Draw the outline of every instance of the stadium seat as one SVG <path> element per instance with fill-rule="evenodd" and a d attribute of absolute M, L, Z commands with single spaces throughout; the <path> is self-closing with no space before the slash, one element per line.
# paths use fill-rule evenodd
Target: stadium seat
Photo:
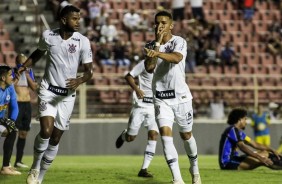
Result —
<path fill-rule="evenodd" d="M 4 60 L 4 56 L 3 53 L 0 52 L 0 65 L 5 64 Z"/>
<path fill-rule="evenodd" d="M 104 73 L 108 73 L 106 74 L 111 73 L 116 73 L 116 69 L 115 66 L 109 65 L 102 65 L 102 72 Z"/>
<path fill-rule="evenodd" d="M 263 74 L 268 74 L 268 68 L 262 65 L 255 65 L 257 66 L 253 66 L 253 73 L 256 74 L 260 74 L 265 75 Z"/>
<path fill-rule="evenodd" d="M 206 19 L 211 21 L 218 20 L 218 15 L 216 11 L 209 10 L 205 10 L 207 11 L 204 11 L 205 17 Z"/>
<path fill-rule="evenodd" d="M 4 27 L 4 22 L 1 18 L 0 20 L 0 29 L 3 29 Z"/>
<path fill-rule="evenodd" d="M 246 42 L 238 42 L 234 43 L 237 44 L 237 49 L 239 53 L 245 53 L 243 54 L 249 53 L 253 53 L 253 50 L 251 49 L 253 49 L 251 44 L 249 44 Z"/>
<path fill-rule="evenodd" d="M 239 64 L 239 74 L 252 74 L 253 73 L 253 69 L 252 66 L 251 66 L 244 64 L 243 65 Z"/>
<path fill-rule="evenodd" d="M 122 74 L 122 75 L 126 75 L 129 71 L 130 70 L 129 66 L 119 66 L 116 68 L 116 72 Z"/>
<path fill-rule="evenodd" d="M 217 81 L 217 86 L 224 86 L 229 87 L 231 84 L 231 79 L 234 77 L 220 77 L 216 79 Z"/>
<path fill-rule="evenodd" d="M 125 90 L 119 90 L 115 92 L 115 94 L 116 102 L 119 103 L 124 104 L 122 103 L 130 104 L 131 102 L 131 91 Z"/>
<path fill-rule="evenodd" d="M 141 9 L 141 5 L 139 0 L 133 0 L 135 1 L 129 0 L 125 0 L 126 4 L 126 7 L 129 11 L 131 9 L 140 10 Z"/>
<path fill-rule="evenodd" d="M 225 20 L 233 20 L 233 16 L 231 15 L 233 15 L 231 11 L 224 10 L 222 11 L 217 11 L 218 20 L 224 21 Z"/>
<path fill-rule="evenodd" d="M 223 30 L 228 32 L 233 31 L 237 31 L 238 30 L 238 26 L 236 21 L 226 20 L 223 22 L 222 21 L 223 26 Z"/>
<path fill-rule="evenodd" d="M 260 53 L 259 56 L 260 63 L 264 66 L 268 66 L 276 64 L 274 56 L 270 54 L 266 53 Z"/>
<path fill-rule="evenodd" d="M 217 81 L 216 78 L 212 77 L 205 77 L 207 78 L 202 78 L 201 81 L 201 85 L 204 86 L 216 86 L 217 85 Z"/>
<path fill-rule="evenodd" d="M 213 6 L 214 10 L 225 10 L 226 8 L 226 4 L 225 4 L 220 1 L 211 1 L 213 2 Z"/>
<path fill-rule="evenodd" d="M 8 31 L 9 30 L 4 29 L 0 29 L 0 40 L 10 40 L 10 35 Z"/>
<path fill-rule="evenodd" d="M 235 66 L 229 66 L 225 65 L 223 69 L 224 69 L 223 73 L 226 74 L 232 74 L 230 75 L 234 74 L 238 74 L 239 70 L 238 72 L 237 66 L 233 65 Z"/>
<path fill-rule="evenodd" d="M 248 22 L 246 22 L 239 20 L 241 21 L 237 21 L 238 23 L 239 30 L 244 33 L 249 33 L 253 32 L 253 27 L 252 23 Z"/>
<path fill-rule="evenodd" d="M 122 0 L 112 0 L 110 1 L 111 9 L 115 10 L 119 10 L 117 9 L 121 10 L 125 10 L 126 8 L 126 1 Z"/>
<path fill-rule="evenodd" d="M 206 66 L 202 65 L 198 66 L 196 66 L 195 71 L 195 73 L 200 74 L 207 74 L 208 72 L 208 68 Z"/>
<path fill-rule="evenodd" d="M 108 103 L 106 104 L 111 103 L 109 104 L 113 103 L 116 103 L 115 92 L 116 91 L 110 90 L 105 90 L 107 91 L 101 90 L 103 91 L 99 91 L 99 96 L 100 100 L 104 103 Z"/>
<path fill-rule="evenodd" d="M 6 64 L 12 67 L 15 67 L 16 66 L 15 61 L 17 54 L 15 51 L 7 51 L 3 53 L 4 55 L 4 60 Z"/>
<path fill-rule="evenodd" d="M 253 24 L 254 32 L 266 32 L 268 28 L 268 25 L 271 23 L 268 21 L 253 21 L 252 24 Z"/>
<path fill-rule="evenodd" d="M 187 82 L 189 86 L 200 86 L 201 84 L 201 80 L 198 78 L 192 77 L 194 78 L 190 77 L 189 78 L 189 74 L 187 78 L 186 76 L 186 82 Z"/>
<path fill-rule="evenodd" d="M 95 76 L 94 75 L 93 80 L 94 85 L 108 85 L 109 83 L 107 78 L 103 76 L 98 76 L 100 77 Z"/>
<path fill-rule="evenodd" d="M 257 54 L 251 53 L 245 53 L 244 56 L 245 60 L 245 64 L 249 65 L 250 66 L 255 66 L 259 64 L 259 58 Z"/>
<path fill-rule="evenodd" d="M 2 52 L 11 51 L 15 51 L 14 44 L 11 40 L 0 40 L 0 51 Z"/>
<path fill-rule="evenodd" d="M 237 31 L 232 31 L 234 32 L 230 32 L 228 33 L 232 35 L 232 38 L 233 42 L 236 42 L 234 43 L 239 42 L 245 42 L 246 41 L 246 37 L 244 33 Z"/>
<path fill-rule="evenodd" d="M 145 34 L 145 42 L 151 41 L 155 40 L 155 33 L 151 31 L 146 31 Z"/>
<path fill-rule="evenodd" d="M 144 36 L 143 32 L 135 31 L 136 32 L 132 32 L 130 37 L 132 38 L 130 40 L 133 42 L 144 42 Z"/>
<path fill-rule="evenodd" d="M 217 65 L 213 65 L 211 64 L 209 65 L 208 66 L 208 73 L 211 74 L 223 74 L 223 70 L 221 66 Z"/>
<path fill-rule="evenodd" d="M 141 0 L 141 6 L 142 10 L 150 10 L 151 9 L 152 10 L 157 8 L 156 5 L 158 2 L 153 1 L 149 0 Z"/>
<path fill-rule="evenodd" d="M 271 66 L 266 66 L 268 69 L 268 74 L 271 75 L 281 75 L 281 66 L 277 65 L 269 65 Z"/>

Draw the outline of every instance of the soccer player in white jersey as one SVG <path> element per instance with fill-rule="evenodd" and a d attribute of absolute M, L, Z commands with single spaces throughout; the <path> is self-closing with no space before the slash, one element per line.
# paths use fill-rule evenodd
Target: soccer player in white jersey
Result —
<path fill-rule="evenodd" d="M 116 141 L 116 147 L 119 148 L 123 145 L 124 141 L 128 142 L 132 142 L 136 137 L 142 124 L 147 128 L 148 132 L 148 140 L 146 148 L 144 154 L 144 158 L 143 163 L 141 169 L 138 174 L 139 177 L 154 177 L 147 170 L 154 156 L 157 142 L 158 131 L 158 127 L 155 120 L 155 119 L 152 90 L 151 86 L 152 82 L 153 75 L 153 71 L 145 71 L 144 60 L 141 60 L 125 77 L 127 82 L 134 91 L 133 94 L 133 100 L 132 107 L 128 123 L 128 128 L 123 131 Z M 138 77 L 139 87 L 135 82 L 134 78 Z"/>
<path fill-rule="evenodd" d="M 64 131 L 69 129 L 70 119 L 74 104 L 76 95 L 76 88 L 81 84 L 85 82 L 92 77 L 92 53 L 89 40 L 84 36 L 78 32 L 80 16 L 80 10 L 72 5 L 67 5 L 60 11 L 60 28 L 52 30 L 48 30 L 44 31 L 37 48 L 19 69 L 19 73 L 23 72 L 28 67 L 37 62 L 47 51 L 47 59 L 45 73 L 40 84 L 38 98 L 39 96 L 39 103 L 40 127 L 41 129 L 34 142 L 34 154 L 33 163 L 27 178 L 27 183 L 30 184 L 41 183 L 46 172 L 57 154 L 60 139 Z M 80 62 L 84 67 L 84 72 L 82 76 L 77 77 L 77 72 Z"/>
<path fill-rule="evenodd" d="M 190 162 L 190 171 L 193 184 L 200 184 L 201 182 L 198 165 L 197 150 L 197 145 L 192 133 L 193 119 L 192 96 L 188 86 L 185 81 L 185 60 L 187 53 L 187 42 L 181 37 L 172 35 L 171 31 L 173 28 L 173 22 L 171 13 L 164 11 L 160 11 L 155 16 L 155 33 L 156 37 L 154 42 L 145 47 L 146 56 L 151 58 L 145 61 L 145 66 L 147 71 L 154 69 L 154 74 L 152 83 L 153 97 L 155 108 L 155 114 L 157 123 L 160 131 L 165 157 L 168 165 L 172 173 L 174 184 L 184 184 L 180 171 L 178 160 L 178 154 L 173 142 L 172 129 L 174 121 L 177 123 L 181 137 L 184 143 L 184 147 Z"/>

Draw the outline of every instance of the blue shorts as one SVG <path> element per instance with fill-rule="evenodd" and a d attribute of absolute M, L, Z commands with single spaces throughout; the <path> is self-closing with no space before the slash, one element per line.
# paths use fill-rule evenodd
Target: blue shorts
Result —
<path fill-rule="evenodd" d="M 221 162 L 220 167 L 223 170 L 238 170 L 238 167 L 242 161 L 246 159 L 247 156 L 245 155 L 241 155 L 243 156 L 233 156 L 224 166 Z"/>

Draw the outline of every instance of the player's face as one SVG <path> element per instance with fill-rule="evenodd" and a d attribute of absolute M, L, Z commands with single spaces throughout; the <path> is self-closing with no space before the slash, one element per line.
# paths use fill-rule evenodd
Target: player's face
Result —
<path fill-rule="evenodd" d="M 243 117 L 245 118 L 241 118 L 240 121 L 240 125 L 241 129 L 245 130 L 244 129 L 246 128 L 247 122 L 247 117 Z"/>
<path fill-rule="evenodd" d="M 12 70 L 9 70 L 6 76 L 4 77 L 5 79 L 4 78 L 6 85 L 7 83 L 7 86 L 11 85 L 13 82 Z"/>
<path fill-rule="evenodd" d="M 165 16 L 158 16 L 156 17 L 155 26 L 155 32 L 157 33 L 163 30 L 165 30 L 166 34 L 170 33 L 173 27 L 172 20 L 168 18 L 170 17 Z"/>
<path fill-rule="evenodd" d="M 79 19 L 80 21 L 80 13 L 76 12 L 72 12 L 68 14 L 68 17 L 67 15 L 65 19 L 64 17 L 65 21 L 65 26 L 67 31 L 73 32 L 77 32 L 79 30 L 80 26 Z"/>

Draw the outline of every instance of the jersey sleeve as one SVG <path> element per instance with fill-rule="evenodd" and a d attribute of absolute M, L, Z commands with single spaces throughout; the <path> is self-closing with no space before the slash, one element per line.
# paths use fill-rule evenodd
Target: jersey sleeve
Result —
<path fill-rule="evenodd" d="M 187 48 L 187 42 L 182 38 L 180 37 L 176 39 L 175 43 L 175 47 L 173 51 L 173 52 L 177 52 L 182 54 L 184 58 L 185 56 L 186 58 Z"/>
<path fill-rule="evenodd" d="M 47 50 L 47 44 L 45 40 L 46 36 L 44 35 L 48 34 L 48 30 L 47 30 L 43 32 L 38 43 L 38 49 L 43 51 L 46 50 Z"/>
<path fill-rule="evenodd" d="M 237 143 L 241 141 L 244 141 L 246 136 L 246 135 L 243 131 L 239 131 L 237 128 L 233 127 L 229 133 L 229 135 L 228 135 L 230 140 L 231 140 L 235 143 Z"/>
<path fill-rule="evenodd" d="M 12 84 L 9 88 L 11 99 L 10 97 L 9 110 L 9 118 L 15 121 L 17 118 L 19 111 L 18 106 L 16 93 L 13 85 Z"/>
<path fill-rule="evenodd" d="M 83 40 L 81 52 L 81 61 L 83 64 L 90 63 L 91 63 L 93 59 L 91 47 L 90 42 L 86 37 L 83 37 Z"/>
<path fill-rule="evenodd" d="M 134 78 L 138 76 L 143 72 L 145 68 L 144 65 L 144 60 L 142 60 L 142 61 L 138 63 L 138 64 L 133 67 L 133 69 L 128 73 Z"/>

